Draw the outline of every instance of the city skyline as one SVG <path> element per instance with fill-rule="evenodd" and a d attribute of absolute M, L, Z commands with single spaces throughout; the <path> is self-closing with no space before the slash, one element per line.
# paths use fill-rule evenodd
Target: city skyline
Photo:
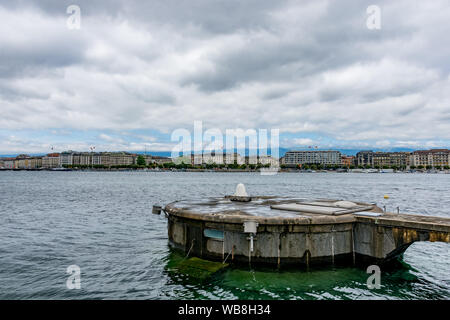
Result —
<path fill-rule="evenodd" d="M 377 169 L 406 170 L 423 169 L 448 170 L 450 163 L 450 150 L 443 149 L 418 150 L 411 152 L 375 152 L 371 150 L 360 151 L 354 156 L 345 155 L 339 151 L 328 150 L 288 151 L 280 158 L 263 154 L 247 153 L 243 154 L 238 151 L 229 152 L 225 150 L 219 153 L 215 152 L 192 153 L 168 157 L 164 157 L 148 154 L 140 154 L 124 152 L 96 152 L 94 148 L 89 151 L 67 151 L 60 153 L 53 153 L 42 156 L 30 156 L 25 154 L 9 158 L 0 158 L 0 170 L 45 170 L 58 168 L 73 169 L 109 169 L 115 170 L 120 168 L 137 169 L 145 167 L 152 168 L 161 167 L 165 169 L 177 168 L 182 169 L 189 165 L 191 169 L 210 169 L 215 168 L 224 169 L 258 169 L 257 165 L 278 170 L 285 168 L 309 169 L 309 165 L 321 167 L 334 170 L 339 169 L 372 168 Z"/>
<path fill-rule="evenodd" d="M 379 29 L 369 29 L 367 25 L 369 0 L 357 3 L 324 1 L 228 1 L 212 5 L 206 1 L 175 2 L 171 1 L 143 3 L 136 1 L 94 2 L 82 0 L 76 2 L 80 9 L 81 22 L 79 30 L 67 28 L 69 1 L 21 1 L 0 4 L 0 17 L 2 24 L 0 63 L 0 154 L 45 153 L 53 147 L 58 150 L 85 150 L 95 144 L 99 150 L 151 151 L 169 151 L 176 144 L 169 139 L 172 131 L 181 128 L 191 129 L 194 121 L 202 120 L 207 128 L 280 129 L 280 147 L 287 149 L 318 146 L 322 149 L 373 149 L 388 150 L 393 148 L 424 149 L 450 146 L 450 65 L 448 60 L 450 45 L 444 40 L 450 30 L 447 20 L 450 10 L 446 0 L 411 5 L 409 1 L 379 1 L 381 24 Z"/>

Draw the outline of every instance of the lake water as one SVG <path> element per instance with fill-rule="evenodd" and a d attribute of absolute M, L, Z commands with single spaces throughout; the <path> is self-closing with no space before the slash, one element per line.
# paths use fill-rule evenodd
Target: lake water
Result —
<path fill-rule="evenodd" d="M 450 216 L 450 175 L 439 174 L 282 173 L 272 176 L 262 176 L 257 173 L 122 172 L 0 172 L 0 299 L 274 299 L 450 299 L 450 244 L 422 242 L 413 244 L 404 254 L 404 267 L 394 271 L 382 272 L 380 290 L 369 290 L 366 285 L 368 275 L 364 270 L 356 268 L 326 268 L 310 271 L 253 269 L 249 267 L 229 268 L 202 281 L 172 270 L 171 266 L 183 257 L 168 248 L 167 225 L 165 217 L 151 214 L 152 204 L 163 205 L 176 200 L 197 197 L 219 196 L 234 193 L 235 185 L 242 181 L 251 195 L 284 195 L 307 198 L 332 198 L 375 202 L 393 212 L 398 205 L 402 213 L 418 213 L 427 215 Z M 74 264 L 81 268 L 81 289 L 68 290 L 66 268 Z M 383 199 L 384 194 L 391 196 L 388 200 Z"/>

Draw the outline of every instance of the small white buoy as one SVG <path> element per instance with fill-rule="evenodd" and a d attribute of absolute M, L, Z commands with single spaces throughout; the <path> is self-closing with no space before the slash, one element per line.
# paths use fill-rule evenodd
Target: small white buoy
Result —
<path fill-rule="evenodd" d="M 244 184 L 240 183 L 239 183 L 236 188 L 236 190 L 234 196 L 239 197 L 248 197 L 248 195 L 245 188 Z"/>

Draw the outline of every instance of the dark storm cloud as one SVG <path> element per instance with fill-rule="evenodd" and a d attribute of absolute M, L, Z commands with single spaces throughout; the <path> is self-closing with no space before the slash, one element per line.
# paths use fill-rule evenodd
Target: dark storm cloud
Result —
<path fill-rule="evenodd" d="M 0 61 L 6 62 L 0 64 L 0 78 L 34 76 L 49 69 L 61 68 L 81 63 L 84 61 L 82 48 L 78 45 L 68 42 L 66 43 L 60 43 L 43 47 L 36 47 L 32 45 L 26 46 L 7 47 L 0 51 Z"/>
<path fill-rule="evenodd" d="M 233 0 L 155 0 L 151 1 L 133 0 L 110 0 L 106 1 L 86 0 L 64 0 L 60 1 L 50 0 L 38 0 L 32 1 L 20 0 L 5 4 L 5 7 L 17 9 L 24 7 L 33 7 L 52 15 L 65 15 L 65 9 L 70 5 L 75 4 L 81 7 L 83 12 L 87 16 L 100 16 L 105 15 L 115 17 L 122 17 L 130 21 L 142 23 L 155 23 L 175 25 L 181 27 L 191 24 L 199 26 L 207 33 L 228 33 L 236 30 L 262 28 L 267 27 L 266 14 L 275 8 L 283 6 L 287 1 Z"/>
<path fill-rule="evenodd" d="M 370 61 L 377 55 L 372 53 L 371 47 L 376 48 L 382 42 L 395 41 L 400 35 L 404 37 L 413 31 L 400 26 L 388 28 L 393 30 L 376 33 L 372 32 L 365 27 L 365 10 L 368 4 L 361 2 L 356 5 L 349 1 L 329 2 L 320 12 L 315 20 L 308 16 L 310 11 L 315 12 L 309 8 L 297 10 L 297 15 L 285 24 L 281 21 L 267 20 L 264 28 L 258 32 L 243 35 L 245 44 L 237 43 L 236 47 L 227 48 L 209 57 L 216 68 L 203 73 L 199 72 L 184 79 L 181 84 L 194 84 L 206 92 L 227 90 L 246 81 L 279 81 L 285 79 L 298 80 L 328 70 L 338 68 L 356 62 Z M 313 7 L 315 2 L 306 2 Z M 301 23 L 305 18 L 308 23 Z"/>

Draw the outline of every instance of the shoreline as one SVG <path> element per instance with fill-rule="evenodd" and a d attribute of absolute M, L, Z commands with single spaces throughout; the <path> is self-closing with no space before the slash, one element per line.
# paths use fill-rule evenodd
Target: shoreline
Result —
<path fill-rule="evenodd" d="M 258 169 L 251 170 L 235 169 L 220 170 L 208 169 L 160 169 L 158 170 L 146 168 L 85 168 L 81 169 L 73 168 L 68 169 L 62 168 L 39 168 L 35 169 L 27 168 L 0 168 L 0 172 L 7 171 L 11 171 L 15 172 L 20 171 L 32 171 L 37 172 L 41 171 L 52 172 L 159 172 L 163 173 L 170 172 L 200 172 L 223 173 L 263 173 Z M 278 171 L 272 171 L 271 174 L 282 173 L 303 173 L 307 174 L 322 173 L 341 173 L 372 174 L 376 173 L 381 174 L 389 173 L 404 174 L 450 174 L 450 170 L 437 171 L 433 170 L 417 170 L 391 171 L 387 172 L 379 171 L 364 171 L 365 169 L 355 171 L 349 170 L 307 170 L 285 169 L 281 169 Z"/>

